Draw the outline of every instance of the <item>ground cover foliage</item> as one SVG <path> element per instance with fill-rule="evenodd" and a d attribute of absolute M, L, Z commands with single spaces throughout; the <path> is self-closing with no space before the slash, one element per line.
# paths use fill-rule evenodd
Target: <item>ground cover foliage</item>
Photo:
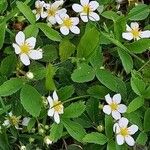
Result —
<path fill-rule="evenodd" d="M 102 0 L 67 0 L 51 1 L 47 0 L 43 1 L 25 0 L 1 0 L 0 3 L 0 109 L 0 150 L 42 150 L 46 149 L 57 150 L 122 150 L 135 149 L 137 150 L 150 148 L 150 83 L 150 34 L 149 15 L 150 9 L 148 1 Z"/>

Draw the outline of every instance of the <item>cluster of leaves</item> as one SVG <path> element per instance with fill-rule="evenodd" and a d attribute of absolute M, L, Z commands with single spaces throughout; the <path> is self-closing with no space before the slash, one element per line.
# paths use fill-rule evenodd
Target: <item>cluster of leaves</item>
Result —
<path fill-rule="evenodd" d="M 49 146 L 53 149 L 84 149 L 88 150 L 93 149 L 103 149 L 112 150 L 129 149 L 128 145 L 118 146 L 116 143 L 112 128 L 114 123 L 111 117 L 106 115 L 102 111 L 102 107 L 105 102 L 103 97 L 109 93 L 113 94 L 119 92 L 122 96 L 123 102 L 129 107 L 124 116 L 129 119 L 131 123 L 138 125 L 140 131 L 135 135 L 136 141 L 135 148 L 142 146 L 146 148 L 150 147 L 149 143 L 150 139 L 149 135 L 150 131 L 150 64 L 149 57 L 150 39 L 143 39 L 133 42 L 127 42 L 122 39 L 122 34 L 125 30 L 126 24 L 132 21 L 140 21 L 141 27 L 150 30 L 149 21 L 149 14 L 150 10 L 148 5 L 144 4 L 132 5 L 126 8 L 125 14 L 118 14 L 116 8 L 116 2 L 112 0 L 97 0 L 104 8 L 103 12 L 100 12 L 101 20 L 98 22 L 80 23 L 81 34 L 77 36 L 71 34 L 67 36 L 61 36 L 58 31 L 50 27 L 42 21 L 36 22 L 35 16 L 32 11 L 35 1 L 25 0 L 27 1 L 12 1 L 0 0 L 0 48 L 1 52 L 0 69 L 0 113 L 1 117 L 0 150 L 18 149 L 22 145 L 26 145 L 27 149 L 46 148 L 42 141 L 46 135 L 50 136 L 54 144 Z M 43 50 L 43 58 L 37 62 L 33 61 L 29 67 L 24 67 L 15 54 L 12 45 L 16 34 L 19 30 L 23 31 L 27 37 L 36 37 L 37 41 L 37 47 L 40 46 Z M 64 114 L 62 115 L 60 124 L 53 123 L 53 120 L 47 116 L 47 102 L 46 98 L 53 90 L 57 90 L 60 100 L 64 105 Z M 2 126 L 6 115 L 10 110 L 17 116 L 30 117 L 31 119 L 27 127 L 21 131 L 16 129 L 12 126 L 8 129 Z M 24 73 L 31 71 L 34 76 L 33 80 L 29 80 Z M 64 6 L 69 7 L 76 1 L 66 2 Z"/>

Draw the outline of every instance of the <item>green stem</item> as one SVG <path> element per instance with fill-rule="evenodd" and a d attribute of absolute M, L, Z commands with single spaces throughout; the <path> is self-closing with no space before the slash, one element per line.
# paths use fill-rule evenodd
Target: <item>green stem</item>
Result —
<path fill-rule="evenodd" d="M 150 63 L 150 60 L 148 60 L 138 71 L 138 72 L 142 70 L 144 67 Z"/>
<path fill-rule="evenodd" d="M 5 112 L 8 113 L 6 107 L 2 98 L 0 96 L 0 101 Z"/>

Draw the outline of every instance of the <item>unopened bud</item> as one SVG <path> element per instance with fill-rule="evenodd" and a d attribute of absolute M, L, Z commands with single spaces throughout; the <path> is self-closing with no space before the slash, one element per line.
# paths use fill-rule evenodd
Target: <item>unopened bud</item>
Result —
<path fill-rule="evenodd" d="M 20 150 L 26 150 L 26 146 L 22 146 L 21 145 Z"/>
<path fill-rule="evenodd" d="M 43 135 L 45 132 L 46 131 L 42 128 L 38 128 L 40 129 L 38 131 L 40 135 Z"/>
<path fill-rule="evenodd" d="M 102 132 L 104 129 L 103 125 L 99 125 L 98 127 L 97 125 L 97 130 L 100 132 Z"/>
<path fill-rule="evenodd" d="M 49 126 L 47 125 L 46 124 L 44 128 L 47 130 L 49 129 Z"/>
<path fill-rule="evenodd" d="M 52 144 L 52 141 L 49 136 L 47 136 L 44 138 L 44 142 L 47 146 L 48 145 Z"/>
<path fill-rule="evenodd" d="M 30 143 L 34 142 L 35 139 L 30 137 L 29 140 Z"/>
<path fill-rule="evenodd" d="M 33 79 L 34 77 L 33 73 L 29 71 L 29 72 L 26 73 L 27 78 L 29 79 Z"/>

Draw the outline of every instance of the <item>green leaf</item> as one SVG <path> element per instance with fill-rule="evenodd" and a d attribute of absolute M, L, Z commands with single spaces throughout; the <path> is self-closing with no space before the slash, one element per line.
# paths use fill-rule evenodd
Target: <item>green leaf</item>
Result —
<path fill-rule="evenodd" d="M 24 84 L 23 80 L 22 80 L 18 78 L 13 78 L 3 83 L 0 87 L 0 96 L 7 96 L 11 95 L 15 93 L 21 88 L 22 88 L 23 84 Z"/>
<path fill-rule="evenodd" d="M 32 131 L 31 130 L 34 126 L 36 122 L 36 119 L 35 118 L 31 118 L 29 122 L 27 127 L 28 131 Z"/>
<path fill-rule="evenodd" d="M 126 86 L 124 82 L 119 78 L 115 76 L 108 71 L 103 69 L 100 69 L 96 71 L 96 76 L 101 83 L 111 90 L 117 93 L 122 93 L 120 94 L 124 97 L 126 97 Z"/>
<path fill-rule="evenodd" d="M 93 80 L 95 76 L 95 72 L 92 67 L 85 63 L 81 63 L 83 64 L 78 64 L 80 65 L 76 68 L 78 69 L 75 69 L 71 76 L 72 80 L 75 82 L 82 83 L 87 82 Z"/>
<path fill-rule="evenodd" d="M 136 53 L 136 54 L 145 52 L 148 48 L 149 50 L 150 44 L 150 39 L 141 39 L 132 43 L 124 45 L 130 50 L 130 51 Z"/>
<path fill-rule="evenodd" d="M 63 116 L 65 118 L 76 118 L 80 116 L 85 110 L 86 107 L 85 106 L 83 102 L 77 102 L 70 104 L 65 110 Z"/>
<path fill-rule="evenodd" d="M 118 19 L 119 16 L 116 12 L 112 11 L 106 11 L 101 14 L 101 15 L 106 18 L 114 21 Z"/>
<path fill-rule="evenodd" d="M 0 14 L 4 12 L 7 8 L 8 4 L 7 0 L 1 0 L 0 3 Z M 0 35 L 1 35 L 1 34 L 0 33 Z"/>
<path fill-rule="evenodd" d="M 70 135 L 75 139 L 80 142 L 82 142 L 82 140 L 86 134 L 86 133 L 83 127 L 79 124 L 75 122 L 65 118 L 66 119 L 61 120 L 63 121 L 63 124 Z"/>
<path fill-rule="evenodd" d="M 116 150 L 116 145 L 115 141 L 111 140 L 109 142 L 108 140 L 107 149 L 108 150 Z"/>
<path fill-rule="evenodd" d="M 36 23 L 37 27 L 41 29 L 42 31 L 50 40 L 55 41 L 61 41 L 62 38 L 61 37 L 59 33 L 60 32 L 58 32 L 50 27 L 45 23 L 37 23 L 37 25 Z"/>
<path fill-rule="evenodd" d="M 61 87 L 58 91 L 59 99 L 60 97 L 61 101 L 67 100 L 67 99 L 71 97 L 74 92 L 75 89 L 74 89 L 73 85 L 71 85 L 69 86 Z"/>
<path fill-rule="evenodd" d="M 148 16 L 150 11 L 148 6 L 145 4 L 139 4 L 132 9 L 130 11 L 127 17 L 128 18 L 131 20 L 135 21 L 142 20 L 146 19 Z"/>
<path fill-rule="evenodd" d="M 46 78 L 45 85 L 47 90 L 55 90 L 56 89 L 55 84 L 53 78 L 55 74 L 55 71 L 52 65 L 50 64 L 49 64 L 46 69 L 47 70 L 46 73 Z"/>
<path fill-rule="evenodd" d="M 127 73 L 130 73 L 133 68 L 133 61 L 131 56 L 125 51 L 119 48 L 117 49 L 118 51 L 118 53 L 122 62 L 124 68 Z"/>
<path fill-rule="evenodd" d="M 143 97 L 147 99 L 150 99 L 150 87 L 149 85 L 143 93 Z"/>
<path fill-rule="evenodd" d="M 37 25 L 30 25 L 26 27 L 24 31 L 24 33 L 26 36 L 26 38 L 33 37 L 35 37 L 36 38 L 38 34 L 39 30 L 36 26 Z"/>
<path fill-rule="evenodd" d="M 75 49 L 76 48 L 74 44 L 73 44 L 68 40 L 65 39 L 61 41 L 59 47 L 59 54 L 61 61 L 65 61 L 66 60 L 74 53 Z"/>
<path fill-rule="evenodd" d="M 2 60 L 0 67 L 0 71 L 2 75 L 6 76 L 10 76 L 16 68 L 16 55 L 10 55 L 6 57 Z"/>
<path fill-rule="evenodd" d="M 84 142 L 97 144 L 102 145 L 104 145 L 107 141 L 107 137 L 103 134 L 97 132 L 93 132 L 91 133 L 86 135 L 83 139 Z"/>
<path fill-rule="evenodd" d="M 29 85 L 24 85 L 21 91 L 20 95 L 21 103 L 26 111 L 30 113 L 32 116 L 37 117 L 40 115 L 41 108 L 42 102 L 42 97 L 37 90 L 33 87 Z"/>
<path fill-rule="evenodd" d="M 111 116 L 105 115 L 105 133 L 108 138 L 111 138 L 113 135 L 113 120 Z"/>
<path fill-rule="evenodd" d="M 150 108 L 148 108 L 145 113 L 144 118 L 144 130 L 145 132 L 149 132 L 150 130 L 150 124 L 149 126 L 150 120 Z"/>
<path fill-rule="evenodd" d="M 27 19 L 31 24 L 34 24 L 36 22 L 36 18 L 29 6 L 28 6 L 24 3 L 20 1 L 17 1 L 16 3 L 18 8 L 20 11 Z"/>
<path fill-rule="evenodd" d="M 54 140 L 55 142 L 59 139 L 61 138 L 63 131 L 63 124 L 60 122 L 59 124 L 53 123 L 51 126 L 50 132 L 50 136 L 53 142 Z"/>
<path fill-rule="evenodd" d="M 145 146 L 148 139 L 148 137 L 146 133 L 142 132 L 141 132 L 138 136 L 136 140 L 136 142 L 137 144 Z"/>
<path fill-rule="evenodd" d="M 3 46 L 5 37 L 6 26 L 6 23 L 5 22 L 1 22 L 3 23 L 0 23 L 0 50 Z"/>
<path fill-rule="evenodd" d="M 52 45 L 44 45 L 46 46 L 42 47 L 43 53 L 43 59 L 42 57 L 41 61 L 46 62 L 51 62 L 55 61 L 58 57 L 58 53 L 56 48 Z"/>
<path fill-rule="evenodd" d="M 128 106 L 127 113 L 130 113 L 136 110 L 142 106 L 144 105 L 144 99 L 142 97 L 138 97 L 136 98 L 130 102 L 130 104 Z"/>
<path fill-rule="evenodd" d="M 137 75 L 132 74 L 131 81 L 131 86 L 133 91 L 138 95 L 142 95 L 145 90 L 146 86 L 143 80 L 136 76 Z"/>
<path fill-rule="evenodd" d="M 95 51 L 99 44 L 99 33 L 98 31 L 94 26 L 91 30 L 91 28 L 87 30 L 86 31 L 84 35 L 82 37 L 77 48 L 77 57 L 83 58 L 87 58 L 91 57 L 91 53 L 92 55 L 94 51 Z M 88 47 L 87 45 L 88 42 Z"/>

